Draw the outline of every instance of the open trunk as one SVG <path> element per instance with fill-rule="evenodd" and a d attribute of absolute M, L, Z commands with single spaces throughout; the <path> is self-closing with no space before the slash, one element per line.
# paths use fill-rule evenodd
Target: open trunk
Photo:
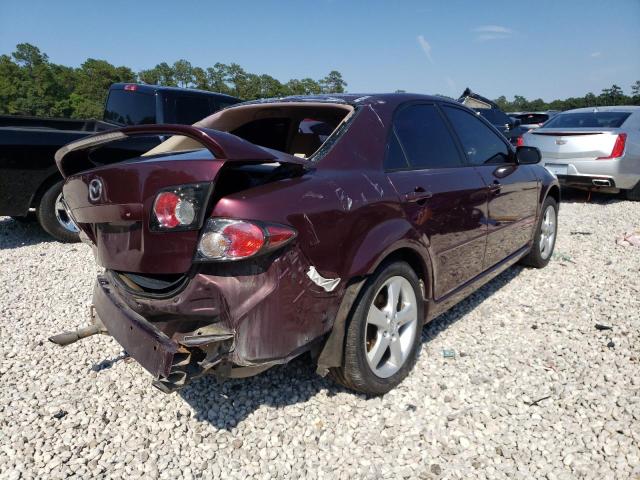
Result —
<path fill-rule="evenodd" d="M 194 126 L 172 125 L 135 126 L 88 137 L 63 147 L 56 154 L 57 166 L 67 179 L 63 191 L 65 200 L 73 217 L 94 246 L 97 262 L 108 269 L 126 274 L 141 274 L 156 275 L 160 285 L 174 284 L 176 276 L 184 275 L 191 267 L 201 228 L 215 201 L 224 195 L 303 173 L 313 155 L 353 110 L 349 106 L 332 104 L 304 105 L 277 104 L 261 105 L 254 104 L 230 109 L 211 116 Z M 180 192 L 185 185 L 201 202 L 196 221 L 189 228 L 161 231 L 153 228 L 152 209 L 160 191 Z"/>

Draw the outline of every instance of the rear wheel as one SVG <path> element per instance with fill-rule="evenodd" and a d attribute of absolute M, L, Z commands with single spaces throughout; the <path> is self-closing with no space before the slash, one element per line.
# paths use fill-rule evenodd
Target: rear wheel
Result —
<path fill-rule="evenodd" d="M 415 363 L 420 342 L 420 333 L 423 322 L 424 311 L 418 277 L 411 267 L 404 262 L 394 262 L 380 268 L 368 282 L 349 321 L 345 337 L 344 358 L 342 367 L 332 370 L 331 375 L 337 381 L 347 387 L 367 394 L 378 395 L 386 393 L 399 384 L 408 374 Z"/>
<path fill-rule="evenodd" d="M 38 220 L 43 229 L 58 241 L 70 243 L 79 242 L 79 229 L 67 211 L 62 194 L 62 180 L 48 188 L 42 197 L 36 211 Z"/>
<path fill-rule="evenodd" d="M 537 268 L 544 268 L 549 262 L 554 249 L 557 235 L 557 203 L 553 197 L 547 197 L 542 207 L 542 214 L 540 219 L 539 219 L 532 247 L 528 255 L 523 258 L 521 263 Z"/>
<path fill-rule="evenodd" d="M 626 197 L 628 200 L 635 201 L 640 201 L 640 183 L 639 181 L 633 189 L 626 190 Z"/>

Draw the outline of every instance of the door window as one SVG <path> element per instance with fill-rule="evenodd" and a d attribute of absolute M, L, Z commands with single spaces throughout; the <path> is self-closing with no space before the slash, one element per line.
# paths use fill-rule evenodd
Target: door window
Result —
<path fill-rule="evenodd" d="M 408 161 L 411 169 L 424 169 L 458 167 L 463 165 L 459 152 L 446 124 L 437 109 L 434 105 L 413 105 L 399 110 L 394 119 L 393 130 L 388 148 L 387 161 L 384 166 L 389 169 L 401 168 L 402 163 Z M 402 159 L 401 153 L 403 150 L 407 160 Z M 394 144 L 399 140 L 399 145 Z"/>
<path fill-rule="evenodd" d="M 502 139 L 492 130 L 479 119 L 472 114 L 461 109 L 453 107 L 444 106 L 443 108 L 452 124 L 459 138 L 469 162 L 475 165 L 494 164 L 506 163 L 510 161 L 510 150 Z"/>

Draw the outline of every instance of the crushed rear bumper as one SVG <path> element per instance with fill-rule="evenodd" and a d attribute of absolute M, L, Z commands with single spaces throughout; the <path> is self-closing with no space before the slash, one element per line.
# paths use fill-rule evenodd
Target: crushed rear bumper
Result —
<path fill-rule="evenodd" d="M 190 380 L 201 375 L 214 366 L 223 361 L 224 357 L 233 349 L 234 333 L 217 326 L 208 329 L 197 328 L 192 336 L 185 335 L 181 342 L 171 338 L 160 328 L 136 312 L 123 301 L 108 275 L 99 275 L 94 289 L 93 304 L 97 316 L 108 332 L 123 348 L 133 358 L 155 378 L 154 385 L 167 393 L 182 387 Z"/>

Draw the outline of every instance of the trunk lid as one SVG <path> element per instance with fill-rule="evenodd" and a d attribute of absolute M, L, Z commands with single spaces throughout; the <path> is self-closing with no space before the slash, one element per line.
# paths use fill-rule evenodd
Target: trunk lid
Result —
<path fill-rule="evenodd" d="M 525 144 L 539 148 L 543 160 L 564 160 L 568 161 L 577 160 L 594 160 L 600 157 L 605 157 L 610 154 L 617 138 L 618 129 L 604 128 L 583 128 L 579 129 L 563 128 L 547 128 L 543 127 L 527 133 L 524 137 Z"/>
<path fill-rule="evenodd" d="M 56 163 L 66 180 L 63 190 L 64 198 L 75 220 L 94 245 L 96 259 L 103 267 L 118 271 L 152 274 L 183 274 L 190 269 L 204 216 L 197 229 L 185 231 L 151 231 L 150 226 L 153 203 L 159 191 L 165 188 L 189 184 L 209 184 L 208 196 L 205 200 L 204 215 L 208 214 L 210 200 L 217 177 L 224 165 L 230 163 L 288 163 L 302 165 L 308 162 L 302 159 L 260 147 L 228 133 L 184 125 L 152 125 L 129 127 L 103 134 L 94 135 L 67 145 L 56 152 Z M 130 143 L 132 137 L 146 137 L 151 136 L 175 135 L 151 150 L 129 160 L 97 166 L 91 155 L 97 147 L 104 147 L 120 140 Z"/>

